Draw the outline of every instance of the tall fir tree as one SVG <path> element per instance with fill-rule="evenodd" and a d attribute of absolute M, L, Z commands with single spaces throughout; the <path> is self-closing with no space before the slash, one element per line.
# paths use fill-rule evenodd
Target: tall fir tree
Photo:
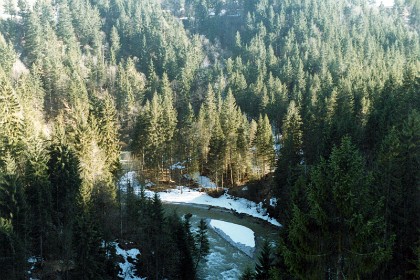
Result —
<path fill-rule="evenodd" d="M 390 258 L 392 237 L 386 237 L 385 233 L 386 223 L 382 214 L 382 198 L 378 199 L 372 191 L 372 176 L 365 171 L 363 158 L 348 137 L 344 137 L 340 145 L 334 148 L 328 161 L 323 160 L 311 171 L 311 183 L 306 187 L 308 210 L 303 208 L 294 201 L 292 207 L 292 217 L 288 231 L 289 242 L 283 247 L 285 262 L 292 274 L 301 279 L 307 278 L 332 277 L 340 279 L 361 277 L 373 273 L 379 265 Z"/>

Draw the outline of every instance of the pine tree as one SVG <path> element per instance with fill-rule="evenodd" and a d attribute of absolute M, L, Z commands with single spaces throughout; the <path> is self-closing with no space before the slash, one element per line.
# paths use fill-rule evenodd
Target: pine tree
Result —
<path fill-rule="evenodd" d="M 10 75 L 11 73 L 12 67 L 15 62 L 16 58 L 16 54 L 14 50 L 13 51 L 13 47 L 10 43 L 8 44 L 1 33 L 0 34 L 0 53 L 2 53 L 2 55 L 0 58 L 0 65 L 3 69 L 6 74 Z"/>
<path fill-rule="evenodd" d="M 0 218 L 0 272 L 4 278 L 13 280 L 16 279 L 22 279 L 24 276 L 24 264 L 23 259 L 18 259 L 23 256 L 19 256 L 21 250 L 22 250 L 20 242 L 15 233 L 12 224 L 11 220 L 1 217 Z"/>
<path fill-rule="evenodd" d="M 390 279 L 398 276 L 409 277 L 408 272 L 414 268 L 414 265 L 409 261 L 415 259 L 413 244 L 417 242 L 419 222 L 419 206 L 417 200 L 419 184 L 419 179 L 418 171 L 420 163 L 418 159 L 419 149 L 419 143 L 418 145 L 420 120 L 418 111 L 413 110 L 401 126 L 399 130 L 392 128 L 382 143 L 377 162 L 376 177 L 375 181 L 378 185 L 378 189 L 384 196 L 385 217 L 387 224 L 387 235 L 391 236 L 395 233 L 395 241 L 392 259 L 386 267 L 383 277 L 387 277 Z"/>
<path fill-rule="evenodd" d="M 289 105 L 288 111 L 283 121 L 281 145 L 280 153 L 275 174 L 276 178 L 278 196 L 281 201 L 281 214 L 285 224 L 290 217 L 291 204 L 291 197 L 292 187 L 302 171 L 302 164 L 304 164 L 303 143 L 303 134 L 302 130 L 303 122 L 299 110 L 294 101 L 291 101 Z"/>
<path fill-rule="evenodd" d="M 89 209 L 84 205 L 76 217 L 76 221 L 74 233 L 74 238 L 75 262 L 76 268 L 74 273 L 76 278 L 85 280 L 92 279 L 97 279 L 102 277 L 105 271 L 104 263 L 105 257 L 101 249 L 101 239 L 91 215 L 90 216 Z"/>
<path fill-rule="evenodd" d="M 256 264 L 255 271 L 256 271 L 255 275 L 255 279 L 260 280 L 266 280 L 270 279 L 269 276 L 270 269 L 272 268 L 274 260 L 272 256 L 270 255 L 272 254 L 271 249 L 272 251 L 271 246 L 268 240 L 265 240 L 262 247 L 260 255 L 258 258 L 258 263 Z"/>
<path fill-rule="evenodd" d="M 114 25 L 111 30 L 110 41 L 111 41 L 110 56 L 110 61 L 111 65 L 116 65 L 119 54 L 121 48 L 120 37 L 119 37 L 117 28 Z"/>
<path fill-rule="evenodd" d="M 207 95 L 201 107 L 198 115 L 197 124 L 197 128 L 199 136 L 198 137 L 198 145 L 199 143 L 198 149 L 200 156 L 201 172 L 203 172 L 204 163 L 205 165 L 208 160 L 209 147 L 211 136 L 211 132 L 214 128 L 217 111 L 215 95 L 211 86 L 209 84 L 207 92 Z"/>
<path fill-rule="evenodd" d="M 149 162 L 148 166 L 152 168 L 157 172 L 163 168 L 162 163 L 164 137 L 163 133 L 162 120 L 163 109 L 161 105 L 162 103 L 161 98 L 156 92 L 152 99 L 148 108 L 147 117 L 146 144 L 146 153 Z"/>
<path fill-rule="evenodd" d="M 31 144 L 26 150 L 26 156 L 27 160 L 25 174 L 25 189 L 26 199 L 28 206 L 28 219 L 30 226 L 30 235 L 32 238 L 33 247 L 33 252 L 38 256 L 44 259 L 46 255 L 54 253 L 51 247 L 53 242 L 48 242 L 48 238 L 52 236 L 52 207 L 51 186 L 48 175 L 48 154 L 42 142 L 37 139 L 37 142 Z"/>
<path fill-rule="evenodd" d="M 72 17 L 68 4 L 64 1 L 60 3 L 59 8 L 58 10 L 59 14 L 57 25 L 57 36 L 63 40 L 65 44 L 65 45 L 68 49 L 77 47 L 76 46 L 76 39 L 73 26 L 72 23 Z"/>
<path fill-rule="evenodd" d="M 240 280 L 254 280 L 255 278 L 255 273 L 252 269 L 251 267 L 247 266 L 241 275 Z"/>
<path fill-rule="evenodd" d="M 220 121 L 217 115 L 214 121 L 214 125 L 210 140 L 209 146 L 208 161 L 208 165 L 211 169 L 213 174 L 216 185 L 217 187 L 219 184 L 219 178 L 221 178 L 220 182 L 222 187 L 224 183 L 223 179 L 223 175 L 225 170 L 225 160 L 226 156 L 225 152 L 226 146 L 226 140 L 225 136 L 221 127 Z"/>
<path fill-rule="evenodd" d="M 240 114 L 238 114 L 238 109 L 234 98 L 231 90 L 229 90 L 221 108 L 220 120 L 225 138 L 225 150 L 229 174 L 230 176 L 230 183 L 235 186 L 235 181 L 236 177 L 234 173 L 234 164 L 236 163 L 237 153 L 238 128 L 240 123 Z"/>
<path fill-rule="evenodd" d="M 0 248 L 0 270 L 3 276 L 9 279 L 22 279 L 24 275 L 24 252 L 25 248 L 24 237 L 26 232 L 25 213 L 26 207 L 24 199 L 23 187 L 21 179 L 17 172 L 17 166 L 15 160 L 8 153 L 0 159 Z"/>
<path fill-rule="evenodd" d="M 105 152 L 106 162 L 106 169 L 115 177 L 120 167 L 119 158 L 120 154 L 119 133 L 119 127 L 117 118 L 117 114 L 113 98 L 109 94 L 105 93 L 103 99 L 99 100 L 96 108 L 97 112 L 94 112 L 95 116 L 98 120 L 99 138 L 100 138 L 99 143 L 101 147 Z M 109 178 L 112 183 L 114 178 Z"/>
<path fill-rule="evenodd" d="M 384 218 L 381 214 L 382 199 L 373 196 L 371 189 L 372 176 L 364 170 L 363 159 L 348 137 L 344 137 L 340 146 L 334 148 L 328 161 L 324 160 L 314 168 L 311 174 L 311 184 L 306 188 L 307 195 L 308 211 L 294 203 L 292 207 L 292 219 L 289 226 L 288 233 L 289 242 L 284 248 L 285 263 L 296 277 L 304 279 L 305 278 L 334 277 L 338 279 L 362 277 L 374 271 L 379 265 L 390 257 L 392 240 L 384 236 L 386 225 Z"/>
<path fill-rule="evenodd" d="M 40 20 L 35 11 L 31 11 L 28 16 L 27 25 L 25 25 L 26 30 L 25 32 L 26 36 L 25 49 L 27 53 L 27 56 L 29 64 L 34 63 L 37 59 L 41 57 L 42 50 L 43 32 L 42 26 Z"/>
<path fill-rule="evenodd" d="M 55 235 L 49 241 L 51 247 L 56 250 L 54 253 L 62 258 L 64 267 L 70 267 L 75 253 L 74 244 L 79 241 L 74 239 L 74 235 L 76 228 L 76 217 L 79 210 L 78 201 L 79 194 L 82 181 L 80 177 L 79 165 L 79 161 L 75 152 L 62 140 L 58 140 L 64 142 L 53 143 L 49 148 L 48 172 L 50 181 L 53 221 L 55 230 Z M 60 136 L 59 128 L 56 128 L 55 135 L 58 139 L 64 135 Z"/>
<path fill-rule="evenodd" d="M 178 153 L 178 158 L 182 159 L 186 159 L 186 171 L 188 175 L 198 170 L 197 155 L 197 142 L 196 125 L 195 115 L 191 104 L 189 102 L 186 111 L 178 124 L 179 128 L 176 133 Z"/>
<path fill-rule="evenodd" d="M 166 165 L 171 165 L 174 149 L 173 144 L 173 140 L 177 123 L 177 112 L 173 104 L 173 93 L 166 73 L 165 72 L 162 79 L 161 92 L 162 96 L 161 100 L 162 112 L 161 120 L 159 121 L 161 128 L 162 133 L 161 137 L 163 138 L 162 144 L 164 145 L 164 154 Z"/>
<path fill-rule="evenodd" d="M 24 119 L 22 107 L 16 93 L 0 71 L 0 155 L 4 153 L 4 149 L 16 151 L 17 146 L 18 147 L 23 135 L 24 125 Z"/>
<path fill-rule="evenodd" d="M 206 261 L 206 257 L 209 253 L 210 247 L 208 238 L 207 233 L 207 225 L 204 219 L 200 219 L 200 222 L 198 227 L 198 231 L 195 235 L 195 263 L 194 267 L 196 271 L 197 270 L 198 266 L 201 262 Z"/>
<path fill-rule="evenodd" d="M 266 114 L 263 118 L 260 114 L 258 121 L 256 134 L 255 139 L 256 154 L 257 160 L 257 165 L 260 171 L 259 176 L 261 177 L 271 170 L 271 168 L 274 162 L 274 149 L 273 136 L 270 123 Z"/>

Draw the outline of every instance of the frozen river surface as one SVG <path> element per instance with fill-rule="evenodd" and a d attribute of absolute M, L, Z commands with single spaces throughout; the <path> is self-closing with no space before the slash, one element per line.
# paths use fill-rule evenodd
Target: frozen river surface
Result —
<path fill-rule="evenodd" d="M 209 227 L 208 234 L 210 245 L 210 253 L 207 258 L 207 262 L 201 265 L 198 272 L 200 279 L 206 280 L 239 279 L 241 274 L 247 266 L 254 267 L 259 251 L 264 239 L 277 240 L 279 228 L 271 225 L 265 221 L 251 217 L 238 215 L 229 210 L 220 208 L 195 205 L 181 204 L 169 204 L 167 203 L 163 205 L 168 213 L 175 211 L 180 216 L 189 213 L 193 214 L 191 220 L 193 227 L 197 227 L 201 218 L 223 221 L 243 226 L 253 231 L 255 235 L 255 254 L 252 258 L 230 243 Z"/>

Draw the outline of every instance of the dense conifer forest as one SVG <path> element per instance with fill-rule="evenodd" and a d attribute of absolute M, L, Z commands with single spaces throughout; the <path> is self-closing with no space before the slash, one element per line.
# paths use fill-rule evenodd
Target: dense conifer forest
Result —
<path fill-rule="evenodd" d="M 159 196 L 147 197 L 143 190 L 137 195 L 130 186 L 122 193 L 117 183 L 123 172 L 119 157 L 122 151 L 129 151 L 137 159 L 139 176 L 156 184 L 172 181 L 170 167 L 181 162 L 189 175 L 195 172 L 209 177 L 218 187 L 231 189 L 253 181 L 256 194 L 277 198 L 277 207 L 270 209 L 281 224 L 275 246 L 265 243 L 254 268 L 245 269 L 241 279 L 420 279 L 420 2 L 415 0 L 397 0 L 389 7 L 362 0 L 1 0 L 0 37 L 0 279 L 28 279 L 29 257 L 36 256 L 44 279 L 118 279 L 118 266 L 113 241 L 124 240 L 136 243 L 141 253 L 137 266 L 138 276 L 150 279 L 198 279 L 197 270 L 208 252 L 207 227 L 204 221 L 194 230 L 188 218 L 165 213 Z"/>

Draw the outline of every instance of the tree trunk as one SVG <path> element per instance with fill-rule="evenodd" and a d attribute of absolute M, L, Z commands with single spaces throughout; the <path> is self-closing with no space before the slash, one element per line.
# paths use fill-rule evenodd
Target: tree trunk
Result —
<path fill-rule="evenodd" d="M 341 232 L 339 233 L 338 242 L 338 252 L 337 265 L 336 274 L 337 272 L 336 279 L 338 280 L 342 280 L 343 278 L 343 274 L 342 267 L 343 263 L 342 246 L 342 239 Z"/>

